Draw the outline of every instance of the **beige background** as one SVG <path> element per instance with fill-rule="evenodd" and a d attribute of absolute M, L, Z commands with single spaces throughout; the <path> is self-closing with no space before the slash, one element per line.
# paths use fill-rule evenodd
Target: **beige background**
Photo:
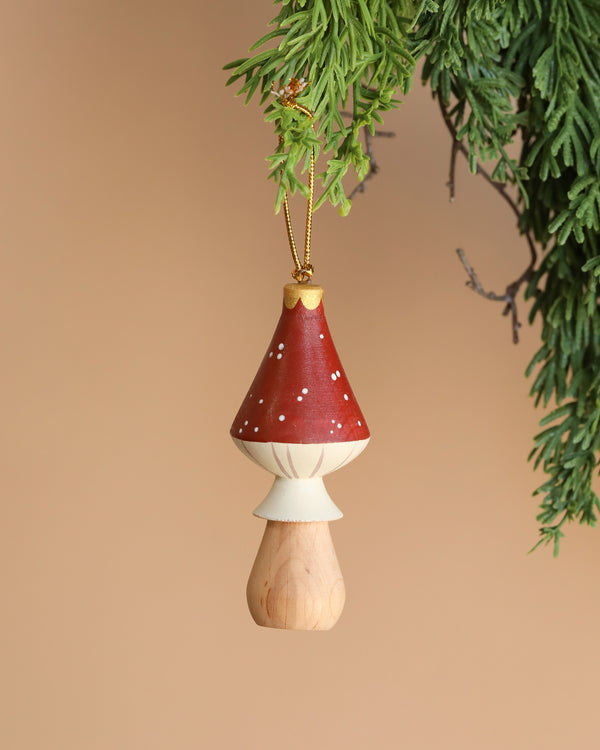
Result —
<path fill-rule="evenodd" d="M 512 217 L 488 187 L 460 170 L 457 203 L 448 204 L 446 186 L 449 143 L 433 103 L 419 85 L 386 123 L 399 137 L 376 144 L 382 171 L 345 220 L 326 207 L 315 216 L 314 257 L 332 332 L 374 437 L 365 455 L 327 482 L 345 517 L 332 528 L 348 589 L 347 608 L 330 633 L 289 633 L 258 629 L 247 612 L 243 590 L 264 525 L 250 513 L 269 488 L 270 478 L 235 450 L 227 430 L 273 332 L 290 266 L 281 217 L 274 218 L 264 159 L 274 139 L 255 105 L 245 108 L 223 84 L 222 63 L 243 55 L 274 12 L 269 2 L 20 0 L 0 3 L 0 316 L 2 361 L 0 386 L 0 747 L 4 750 L 78 750 L 384 748 L 463 750 L 597 749 L 597 704 L 600 532 L 571 528 L 558 561 L 547 550 L 526 556 L 537 535 L 532 491 L 540 480 L 525 461 L 538 420 L 522 373 L 537 344 L 537 331 L 526 327 L 516 348 L 499 307 L 470 293 L 453 250 L 462 245 L 487 285 L 500 290 L 526 263 L 526 245 L 515 236 Z"/>

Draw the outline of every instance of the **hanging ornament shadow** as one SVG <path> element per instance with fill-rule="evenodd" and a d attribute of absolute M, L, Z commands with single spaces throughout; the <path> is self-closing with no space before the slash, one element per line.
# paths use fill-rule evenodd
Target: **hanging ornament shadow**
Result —
<path fill-rule="evenodd" d="M 329 495 L 322 480 L 324 476 L 345 466 L 362 452 L 370 439 L 370 433 L 335 348 L 324 313 L 322 287 L 308 283 L 313 274 L 310 258 L 311 219 L 313 207 L 314 153 L 310 161 L 309 191 L 303 264 L 298 257 L 291 225 L 287 196 L 284 202 L 284 216 L 294 267 L 292 275 L 296 282 L 284 286 L 282 313 L 267 351 L 231 426 L 231 435 L 238 448 L 255 463 L 275 475 L 271 490 L 254 511 L 254 515 L 268 521 L 247 585 L 247 602 L 256 624 L 269 627 L 299 630 L 328 630 L 338 621 L 344 605 L 345 586 L 329 530 L 329 522 L 343 516 Z M 292 107 L 311 117 L 311 113 L 295 101 L 296 82 L 293 78 L 289 86 L 278 91 L 282 106 Z"/>

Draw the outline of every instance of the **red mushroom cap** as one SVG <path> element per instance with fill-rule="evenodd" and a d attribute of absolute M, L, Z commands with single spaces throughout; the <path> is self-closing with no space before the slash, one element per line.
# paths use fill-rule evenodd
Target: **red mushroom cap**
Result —
<path fill-rule="evenodd" d="M 321 287 L 311 285 L 289 284 L 284 287 L 283 311 L 270 345 L 248 392 L 233 422 L 230 433 L 234 437 L 248 442 L 315 443 L 346 442 L 367 439 L 370 435 L 367 425 L 350 386 L 333 343 L 324 314 Z"/>

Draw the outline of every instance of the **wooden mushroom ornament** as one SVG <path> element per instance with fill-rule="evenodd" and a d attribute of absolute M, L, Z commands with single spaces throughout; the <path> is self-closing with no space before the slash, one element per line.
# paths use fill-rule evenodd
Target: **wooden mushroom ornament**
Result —
<path fill-rule="evenodd" d="M 363 451 L 369 440 L 370 434 L 336 352 L 324 314 L 322 287 L 305 283 L 285 285 L 282 314 L 267 352 L 231 427 L 231 434 L 238 448 L 252 460 L 275 475 L 273 487 L 253 514 L 267 520 L 266 530 L 247 584 L 247 598 L 250 611 L 257 624 L 269 627 L 299 630 L 328 630 L 339 619 L 345 599 L 344 583 L 330 535 L 328 522 L 343 515 L 328 495 L 321 477 L 346 465 Z"/>

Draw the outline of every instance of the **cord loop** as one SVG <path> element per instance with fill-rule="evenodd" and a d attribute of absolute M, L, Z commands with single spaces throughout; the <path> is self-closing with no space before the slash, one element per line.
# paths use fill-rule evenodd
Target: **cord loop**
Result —
<path fill-rule="evenodd" d="M 300 262 L 293 233 L 287 192 L 284 196 L 283 205 L 286 228 L 291 253 L 295 267 L 291 274 L 298 283 L 307 283 L 313 275 L 314 269 L 310 262 L 310 249 L 312 225 L 312 217 L 314 201 L 314 180 L 315 156 L 313 147 L 310 157 L 309 178 L 308 182 L 309 192 L 305 228 L 304 263 Z M 272 93 L 280 97 L 281 105 L 301 112 L 312 120 L 314 115 L 310 110 L 296 102 L 296 97 L 310 84 L 303 79 L 291 78 L 288 84 L 276 90 L 272 89 Z M 283 144 L 283 137 L 279 135 L 279 144 Z"/>

